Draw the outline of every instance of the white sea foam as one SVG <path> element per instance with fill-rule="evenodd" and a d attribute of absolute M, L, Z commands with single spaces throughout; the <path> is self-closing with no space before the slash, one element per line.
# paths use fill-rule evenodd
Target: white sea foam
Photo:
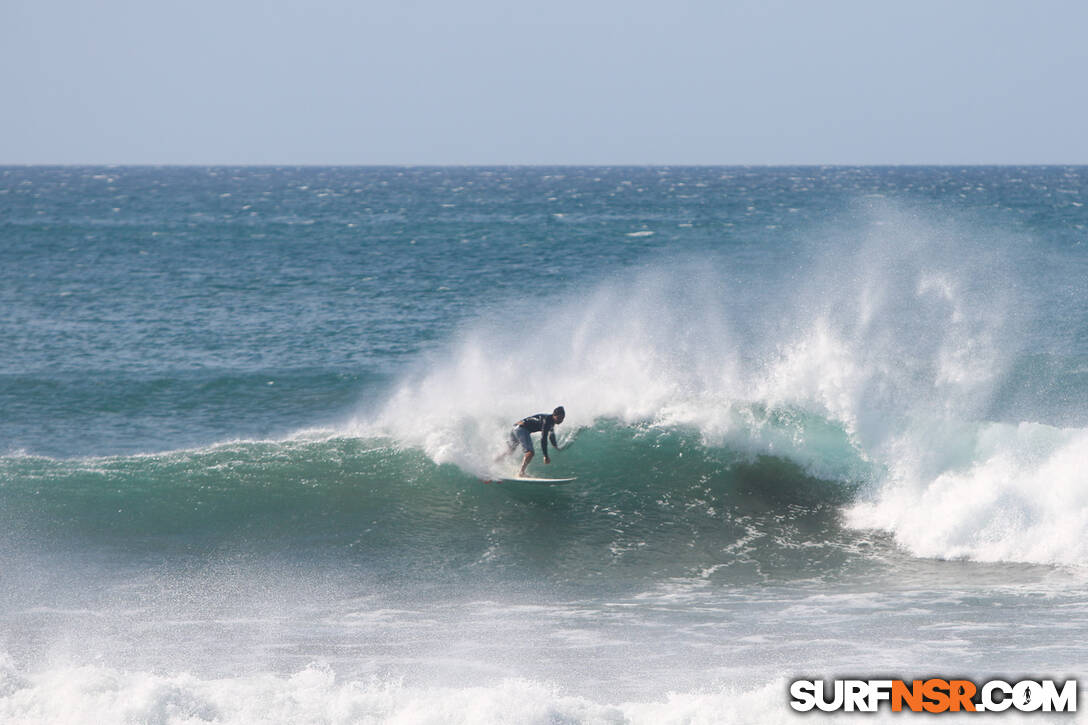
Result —
<path fill-rule="evenodd" d="M 1039 424 L 1022 423 L 1018 425 L 990 424 L 941 437 L 937 434 L 904 438 L 899 447 L 900 453 L 893 475 L 881 487 L 872 500 L 857 504 L 849 510 L 849 521 L 855 526 L 887 529 L 895 532 L 897 540 L 915 554 L 932 557 L 1083 565 L 1088 556 L 1088 431 L 1081 429 L 1059 429 Z M 935 467 L 930 459 L 944 448 L 948 458 Z M 934 449 L 917 450 L 932 441 Z"/>
<path fill-rule="evenodd" d="M 671 694 L 659 701 L 610 704 L 564 694 L 552 685 L 521 679 L 504 679 L 488 686 L 448 687 L 409 686 L 394 680 L 371 679 L 363 680 L 340 679 L 330 667 L 314 664 L 293 675 L 262 674 L 211 680 L 184 673 L 171 675 L 124 671 L 97 666 L 61 667 L 37 673 L 19 673 L 7 656 L 0 658 L 0 720 L 11 725 L 77 725 L 107 722 L 135 722 L 159 725 L 189 725 L 212 722 L 224 725 L 295 723 L 362 724 L 395 723 L 465 725 L 556 723 L 775 723 L 790 718 L 783 681 L 745 692 L 728 688 L 709 693 Z"/>
<path fill-rule="evenodd" d="M 790 707 L 786 677 L 748 690 L 726 686 L 709 692 L 670 693 L 657 700 L 611 703 L 565 694 L 552 685 L 521 679 L 505 679 L 490 685 L 455 688 L 410 686 L 397 681 L 339 679 L 329 667 L 314 664 L 293 675 L 258 674 L 247 677 L 207 679 L 187 674 L 163 675 L 90 666 L 62 668 L 34 674 L 16 674 L 7 659 L 0 662 L 0 720 L 11 725 L 96 725 L 103 722 L 157 725 L 271 725 L 320 722 L 329 725 L 552 725 L 772 725 L 810 722 L 812 714 L 794 712 Z M 904 715 L 887 710 L 865 716 L 866 722 L 899 722 Z M 820 722 L 856 722 L 858 713 L 820 714 Z M 1005 714 L 1002 722 L 1039 722 L 1039 714 Z M 971 715 L 948 713 L 943 719 L 959 723 Z M 1063 722 L 1086 722 L 1083 713 L 1061 718 Z"/>

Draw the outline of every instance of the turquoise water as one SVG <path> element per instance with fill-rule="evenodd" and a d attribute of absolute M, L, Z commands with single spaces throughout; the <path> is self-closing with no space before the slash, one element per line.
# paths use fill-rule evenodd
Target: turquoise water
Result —
<path fill-rule="evenodd" d="M 1085 668 L 1088 478 L 1088 170 L 1079 168 L 154 168 L 6 167 L 0 177 L 0 481 L 0 720 L 61 722 L 773 722 L 788 717 L 785 680 L 841 674 L 1076 675 Z M 537 489 L 481 483 L 515 465 L 493 461 L 513 420 L 562 404 L 568 412 L 551 466 L 534 461 L 534 475 L 578 475 L 574 485 Z"/>

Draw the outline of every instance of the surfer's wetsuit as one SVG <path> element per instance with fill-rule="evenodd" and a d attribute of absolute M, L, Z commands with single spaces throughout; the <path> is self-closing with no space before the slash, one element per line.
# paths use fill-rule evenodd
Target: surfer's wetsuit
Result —
<path fill-rule="evenodd" d="M 541 413 L 526 418 L 516 423 L 510 435 L 512 449 L 519 444 L 525 452 L 532 452 L 533 450 L 530 434 L 536 432 L 541 432 L 541 445 L 544 458 L 548 457 L 548 440 L 558 450 L 558 446 L 554 432 L 555 420 L 552 414 Z"/>

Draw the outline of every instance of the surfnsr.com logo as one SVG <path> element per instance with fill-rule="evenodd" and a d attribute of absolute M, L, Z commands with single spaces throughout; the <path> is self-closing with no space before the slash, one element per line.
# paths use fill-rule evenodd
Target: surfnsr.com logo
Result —
<path fill-rule="evenodd" d="M 826 683 L 822 680 L 797 680 L 791 683 L 789 690 L 791 707 L 798 712 L 814 711 L 875 712 L 885 705 L 895 712 L 905 711 L 934 713 L 957 712 L 1002 712 L 1012 710 L 1022 712 L 1077 712 L 1077 680 L 1069 680 L 1059 683 L 1053 680 L 1022 680 L 1013 684 L 999 679 L 977 684 L 971 680 L 931 678 L 926 680 L 874 679 L 844 679 Z"/>

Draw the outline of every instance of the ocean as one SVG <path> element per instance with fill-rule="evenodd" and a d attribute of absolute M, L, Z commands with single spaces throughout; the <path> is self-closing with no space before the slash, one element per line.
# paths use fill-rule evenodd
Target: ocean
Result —
<path fill-rule="evenodd" d="M 770 723 L 804 721 L 789 705 L 794 679 L 963 677 L 975 681 L 1081 677 L 1088 666 L 1088 167 L 534 167 L 454 168 L 0 167 L 0 625 L 0 721 L 7 723 Z M 515 471 L 516 460 L 495 461 L 515 420 L 561 405 L 567 409 L 550 466 L 536 456 L 530 474 L 578 478 L 560 486 L 483 482 Z M 1007 713 L 1000 722 L 1086 722 L 1084 714 Z M 877 716 L 843 714 L 845 722 L 918 719 L 886 708 Z"/>

